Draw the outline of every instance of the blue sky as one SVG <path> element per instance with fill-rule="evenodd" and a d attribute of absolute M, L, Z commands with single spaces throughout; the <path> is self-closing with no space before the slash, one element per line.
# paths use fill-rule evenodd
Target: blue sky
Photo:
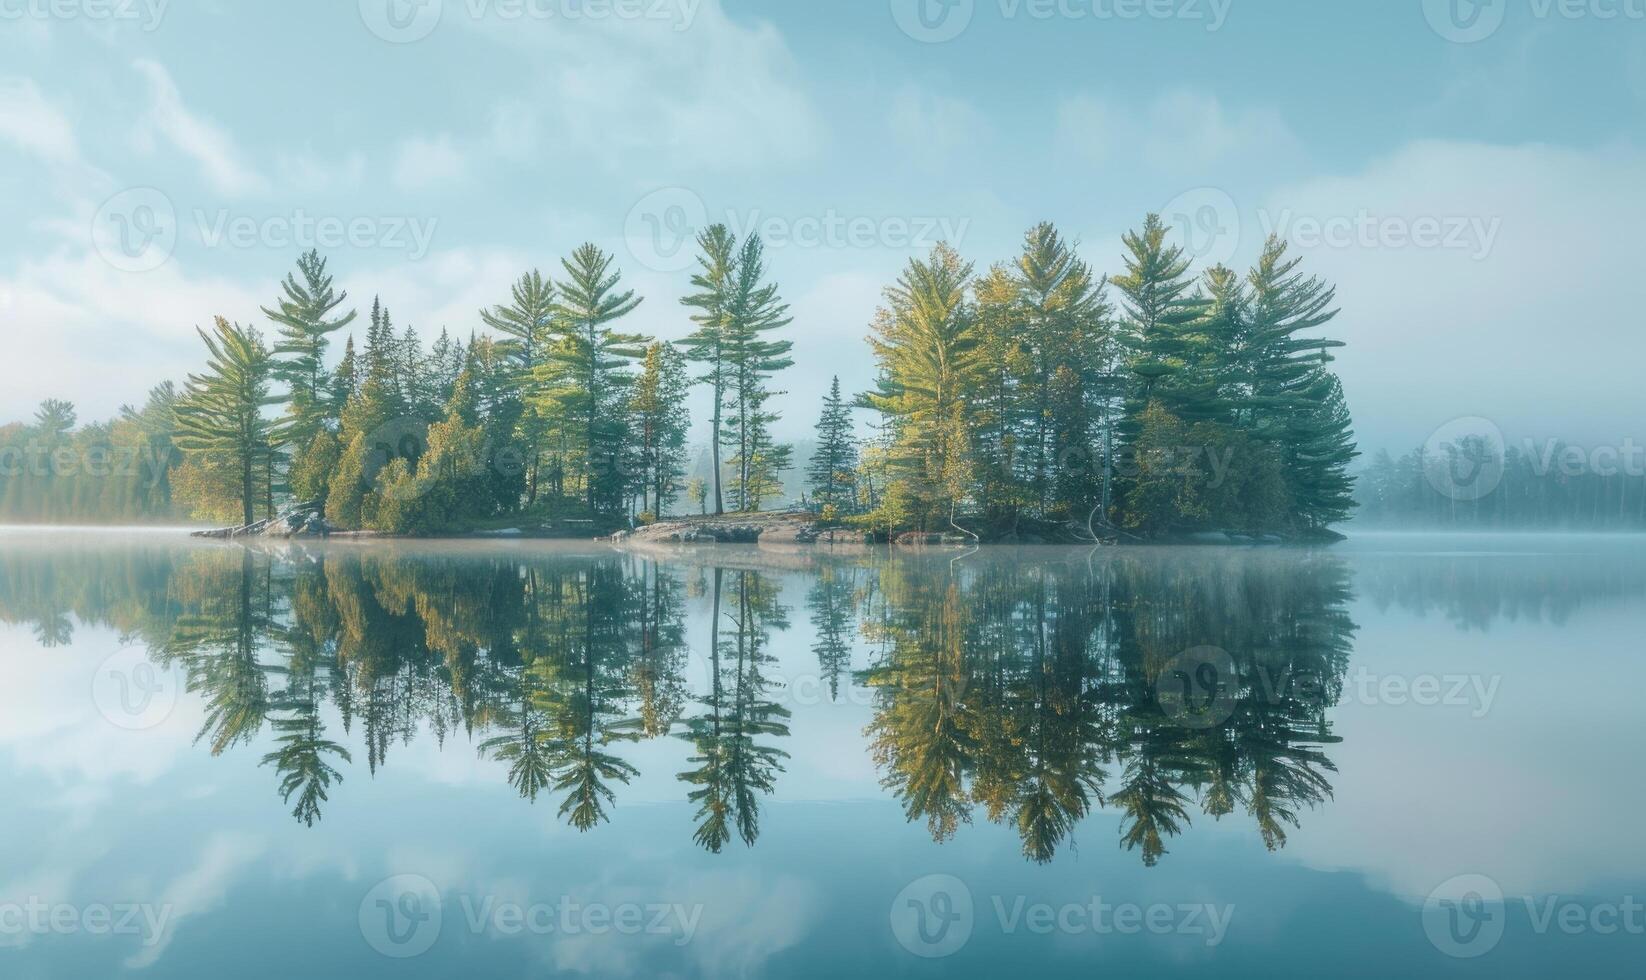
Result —
<path fill-rule="evenodd" d="M 1248 262 L 1269 229 L 1293 237 L 1311 268 L 1341 285 L 1342 372 L 1364 443 L 1404 449 L 1460 415 L 1490 418 L 1509 434 L 1615 446 L 1636 432 L 1645 292 L 1636 257 L 1646 216 L 1646 0 L 1391 0 L 1333 3 L 1238 0 L 947 0 L 864 0 L 828 4 L 739 0 L 373 0 L 252 4 L 208 0 L 0 0 L 0 330 L 21 342 L 1 369 L 0 418 L 24 417 L 43 396 L 73 398 L 85 417 L 105 416 L 161 378 L 180 378 L 199 357 L 192 328 L 218 314 L 254 324 L 301 248 L 318 243 L 358 304 L 380 293 L 401 323 L 468 334 L 514 278 L 590 239 L 613 251 L 645 302 L 632 325 L 666 339 L 685 332 L 681 236 L 706 219 L 766 233 L 773 267 L 794 310 L 798 369 L 784 380 L 787 436 L 804 435 L 831 373 L 861 389 L 873 371 L 862 342 L 881 290 L 909 257 L 948 237 L 981 269 L 1010 256 L 1031 223 L 1055 220 L 1100 271 L 1117 270 L 1120 232 L 1163 210 L 1203 261 Z"/>

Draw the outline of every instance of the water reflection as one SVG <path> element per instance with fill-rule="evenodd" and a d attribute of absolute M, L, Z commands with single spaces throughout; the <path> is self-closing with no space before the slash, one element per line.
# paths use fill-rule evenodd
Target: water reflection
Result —
<path fill-rule="evenodd" d="M 305 826 L 320 822 L 345 778 L 371 778 L 399 745 L 420 737 L 478 747 L 524 800 L 553 806 L 560 820 L 583 832 L 605 823 L 637 771 L 632 749 L 643 740 L 679 746 L 679 798 L 691 804 L 693 840 L 708 852 L 759 840 L 762 807 L 786 773 L 793 687 L 776 654 L 809 647 L 830 698 L 853 686 L 871 691 L 866 738 L 886 791 L 939 841 L 978 818 L 1014 827 L 1027 860 L 1051 862 L 1082 820 L 1106 809 L 1119 818 L 1121 844 L 1152 866 L 1195 819 L 1244 816 L 1278 849 L 1306 811 L 1331 799 L 1330 709 L 1340 698 L 1353 637 L 1347 565 L 1328 555 L 1115 551 L 1054 561 L 869 556 L 770 567 L 771 559 L 717 551 L 659 563 L 634 556 L 339 548 L 271 554 L 231 547 L 173 549 L 155 546 L 94 551 L 19 549 L 0 557 L 0 618 L 30 624 L 43 645 L 68 643 L 76 622 L 110 624 L 182 674 L 205 714 L 196 742 L 211 753 L 267 767 L 277 796 Z M 795 610 L 802 610 L 810 641 L 797 636 Z"/>

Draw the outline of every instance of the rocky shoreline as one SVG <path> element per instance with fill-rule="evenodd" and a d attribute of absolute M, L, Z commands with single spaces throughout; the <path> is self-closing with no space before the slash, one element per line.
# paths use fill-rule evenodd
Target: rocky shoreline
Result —
<path fill-rule="evenodd" d="M 590 521 L 563 520 L 550 523 L 436 535 L 439 539 L 526 539 L 599 540 L 624 545 L 728 545 L 857 547 L 884 542 L 884 538 L 864 531 L 823 525 L 816 515 L 805 510 L 671 518 L 606 535 Z M 254 538 L 275 539 L 395 539 L 399 536 L 370 531 L 346 531 L 333 526 L 325 518 L 320 503 L 307 503 L 290 506 L 276 517 L 241 526 L 195 531 L 194 537 L 225 540 Z M 1002 537 L 985 539 L 962 533 L 903 532 L 893 542 L 900 546 L 963 547 L 981 544 L 1003 545 L 1092 544 L 1091 538 L 1074 535 L 1065 528 L 1036 527 Z M 1324 544 L 1344 539 L 1338 532 L 1323 531 L 1296 537 L 1208 532 L 1153 542 L 1159 544 L 1238 544 L 1253 545 Z M 1113 540 L 1134 539 L 1115 531 Z"/>

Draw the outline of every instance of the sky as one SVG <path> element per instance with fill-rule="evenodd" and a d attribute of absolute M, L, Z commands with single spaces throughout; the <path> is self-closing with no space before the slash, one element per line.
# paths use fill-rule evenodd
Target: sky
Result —
<path fill-rule="evenodd" d="M 1234 0 L 302 0 L 260 5 L 220 0 L 0 0 L 0 419 L 24 419 L 47 396 L 74 400 L 83 420 L 107 417 L 163 379 L 180 380 L 202 360 L 195 329 L 219 315 L 267 329 L 266 307 L 301 250 L 318 246 L 355 307 L 381 296 L 399 325 L 468 335 L 523 271 L 557 272 L 559 259 L 586 240 L 608 249 L 645 302 L 626 326 L 667 340 L 684 335 L 693 231 L 711 220 L 766 238 L 772 271 L 793 311 L 796 367 L 781 378 L 781 437 L 804 438 L 832 375 L 851 391 L 868 387 L 874 370 L 864 339 L 883 290 L 908 260 L 947 239 L 981 270 L 1013 256 L 1031 224 L 1054 221 L 1100 273 L 1120 271 L 1120 234 L 1159 212 L 1198 260 L 1247 267 L 1269 232 L 1289 238 L 1308 269 L 1338 285 L 1341 373 L 1363 447 L 1408 450 L 1462 417 L 1487 419 L 1510 437 L 1612 447 L 1646 444 L 1638 413 L 1646 285 L 1637 261 L 1646 212 L 1646 0 L 1385 0 L 1335 3 Z"/>

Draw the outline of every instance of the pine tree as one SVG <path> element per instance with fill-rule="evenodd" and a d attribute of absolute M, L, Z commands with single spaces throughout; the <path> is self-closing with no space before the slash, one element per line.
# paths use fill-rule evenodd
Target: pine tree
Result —
<path fill-rule="evenodd" d="M 684 474 L 689 420 L 685 405 L 688 384 L 683 355 L 671 345 L 655 341 L 647 348 L 641 373 L 635 381 L 630 397 L 631 429 L 638 464 L 636 470 L 642 508 L 660 519 L 678 493 L 680 477 Z"/>
<path fill-rule="evenodd" d="M 213 332 L 197 330 L 209 353 L 205 374 L 191 374 L 176 411 L 180 432 L 176 445 L 188 452 L 213 456 L 233 464 L 244 524 L 252 524 L 260 490 L 272 508 L 272 491 L 268 478 L 285 432 L 266 419 L 264 410 L 280 400 L 270 393 L 273 360 L 256 331 L 233 325 L 218 316 Z"/>
<path fill-rule="evenodd" d="M 276 310 L 265 307 L 261 311 L 276 325 L 278 333 L 274 348 L 273 377 L 288 387 L 287 424 L 294 444 L 305 448 L 320 428 L 337 419 L 343 406 L 333 401 L 325 359 L 329 336 L 351 323 L 357 314 L 353 311 L 333 318 L 332 313 L 347 300 L 347 292 L 336 292 L 324 260 L 315 249 L 298 258 L 296 274 L 288 274 L 282 283 L 282 295 L 276 302 Z"/>
<path fill-rule="evenodd" d="M 1083 469 L 1096 454 L 1091 442 L 1103 386 L 1114 352 L 1105 282 L 1080 260 L 1051 223 L 1041 223 L 1026 233 L 1023 249 L 1011 273 L 1017 284 L 1014 333 L 1022 346 L 1016 388 L 1021 408 L 1015 415 L 1025 423 L 1015 442 L 1021 455 L 1027 494 L 1037 516 L 1045 517 L 1056 508 L 1066 512 L 1084 505 L 1087 499 L 1069 470 Z"/>
<path fill-rule="evenodd" d="M 966 296 L 973 269 L 947 244 L 939 244 L 926 260 L 912 259 L 896 285 L 886 291 L 887 307 L 879 311 L 870 342 L 882 371 L 878 389 L 863 396 L 866 404 L 886 414 L 893 423 L 890 478 L 903 485 L 902 494 L 913 499 L 924 512 L 922 524 L 939 515 L 945 524 L 951 523 L 958 504 L 969 492 L 973 473 L 965 394 L 974 388 L 978 374 L 976 315 Z"/>
<path fill-rule="evenodd" d="M 781 302 L 776 284 L 765 282 L 764 246 L 758 235 L 752 235 L 739 250 L 724 334 L 724 358 L 730 370 L 729 413 L 723 427 L 725 442 L 734 449 L 735 490 L 738 510 L 758 509 L 761 499 L 771 494 L 776 475 L 787 467 L 791 449 L 771 443 L 770 424 L 778 418 L 764 407 L 777 392 L 767 388 L 768 378 L 793 364 L 788 355 L 792 348 L 792 341 L 770 339 L 765 335 L 792 324 L 787 305 Z"/>
<path fill-rule="evenodd" d="M 834 376 L 828 395 L 824 399 L 822 412 L 817 426 L 818 444 L 807 471 L 810 492 L 820 507 L 831 507 L 840 513 L 852 512 L 855 501 L 855 474 L 858 464 L 858 454 L 850 408 L 842 396 L 839 378 Z"/>
<path fill-rule="evenodd" d="M 711 479 L 713 486 L 714 514 L 725 514 L 721 452 L 723 417 L 728 390 L 732 387 L 732 368 L 727 351 L 729 320 L 736 280 L 737 252 L 735 239 L 725 225 L 717 224 L 701 232 L 697 242 L 702 253 L 698 259 L 700 269 L 690 280 L 696 292 L 682 298 L 682 304 L 697 310 L 690 316 L 696 328 L 683 342 L 686 359 L 704 365 L 704 372 L 697 380 L 709 387 L 711 396 Z"/>
<path fill-rule="evenodd" d="M 1111 278 L 1124 297 L 1125 325 L 1133 355 L 1129 369 L 1135 380 L 1126 402 L 1126 420 L 1120 429 L 1129 437 L 1136 434 L 1139 414 L 1155 399 L 1172 415 L 1194 422 L 1206 417 L 1216 393 L 1202 373 L 1208 341 L 1200 329 L 1210 303 L 1195 290 L 1195 281 L 1188 273 L 1190 261 L 1180 246 L 1165 244 L 1166 228 L 1156 214 L 1147 215 L 1142 229 L 1124 235 L 1126 275 Z"/>
<path fill-rule="evenodd" d="M 630 290 L 620 290 L 621 273 L 612 269 L 613 257 L 592 244 L 584 244 L 562 263 L 567 277 L 559 286 L 555 312 L 562 341 L 538 370 L 540 388 L 535 397 L 542 412 L 575 422 L 574 452 L 580 460 L 586 505 L 592 515 L 614 516 L 620 512 L 626 483 L 622 469 L 622 448 L 625 442 L 624 398 L 631 376 L 623 369 L 644 355 L 645 336 L 615 332 L 608 325 L 632 312 L 642 301 Z"/>
<path fill-rule="evenodd" d="M 534 269 L 520 278 L 511 288 L 511 305 L 498 305 L 480 313 L 484 325 L 503 335 L 501 351 L 517 372 L 517 383 L 523 390 L 533 384 L 538 372 L 549 360 L 556 343 L 555 306 L 555 285 Z M 539 490 L 544 446 L 549 439 L 549 423 L 529 399 L 524 405 L 519 432 L 525 456 L 527 501 L 535 502 Z"/>

